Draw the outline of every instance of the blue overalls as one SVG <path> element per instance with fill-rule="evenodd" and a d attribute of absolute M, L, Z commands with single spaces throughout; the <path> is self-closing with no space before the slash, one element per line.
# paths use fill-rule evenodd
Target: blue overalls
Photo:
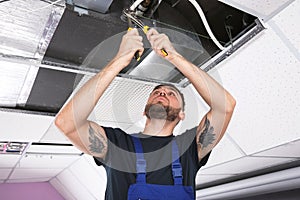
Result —
<path fill-rule="evenodd" d="M 136 163 L 137 175 L 135 184 L 130 185 L 128 192 L 128 200 L 160 200 L 158 199 L 167 200 L 188 200 L 195 199 L 193 190 L 192 186 L 183 186 L 182 171 L 181 163 L 179 161 L 179 154 L 178 147 L 175 140 L 172 140 L 172 170 L 174 185 L 168 185 L 146 184 L 146 161 L 144 158 L 142 146 L 139 138 L 134 136 L 132 138 L 136 154 Z"/>

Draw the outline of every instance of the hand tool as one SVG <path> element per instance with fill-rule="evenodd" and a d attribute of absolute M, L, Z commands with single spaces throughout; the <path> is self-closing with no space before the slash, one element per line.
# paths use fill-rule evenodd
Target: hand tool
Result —
<path fill-rule="evenodd" d="M 123 13 L 127 18 L 129 26 L 129 29 L 127 30 L 131 30 L 133 26 L 133 22 L 138 27 L 143 30 L 144 33 L 146 34 L 150 28 L 148 27 L 150 26 L 145 25 L 142 21 L 137 18 L 133 11 L 130 11 L 129 9 L 125 9 L 124 8 Z M 161 49 L 162 54 L 165 56 L 169 55 L 168 54 L 165 49 Z M 140 59 L 138 51 L 137 53 L 136 51 L 135 55 L 135 59 L 138 60 Z M 136 57 L 137 54 L 138 57 Z"/>
<path fill-rule="evenodd" d="M 128 31 L 131 31 L 134 27 L 130 17 L 127 17 L 128 23 Z M 135 60 L 139 61 L 140 59 L 139 51 L 136 51 L 134 55 Z"/>

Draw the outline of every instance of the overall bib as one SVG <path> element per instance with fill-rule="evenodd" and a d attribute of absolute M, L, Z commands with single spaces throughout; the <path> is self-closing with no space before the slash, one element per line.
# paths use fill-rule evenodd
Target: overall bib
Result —
<path fill-rule="evenodd" d="M 186 200 L 190 200 L 195 199 L 193 190 L 192 186 L 183 186 L 182 169 L 181 164 L 179 161 L 179 154 L 178 147 L 175 140 L 172 140 L 172 172 L 174 183 L 174 185 L 168 185 L 146 184 L 146 161 L 144 158 L 142 146 L 139 138 L 134 136 L 132 138 L 136 154 L 136 165 L 137 175 L 135 184 L 130 185 L 128 192 L 128 200 Z"/>

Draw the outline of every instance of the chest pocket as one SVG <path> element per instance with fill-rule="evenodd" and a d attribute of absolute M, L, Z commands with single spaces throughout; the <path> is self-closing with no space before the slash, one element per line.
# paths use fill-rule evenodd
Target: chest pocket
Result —
<path fill-rule="evenodd" d="M 183 182 L 181 162 L 180 164 L 179 159 L 179 154 L 178 147 L 175 140 L 172 140 L 172 172 L 174 183 L 174 185 L 169 185 L 147 184 L 146 181 L 146 159 L 145 161 L 141 143 L 138 137 L 132 136 L 132 139 L 134 144 L 136 155 L 136 165 L 137 175 L 135 184 L 130 185 L 128 192 L 128 200 L 175 200 L 173 199 L 180 200 L 190 200 L 195 199 L 193 190 L 192 186 L 183 186 Z"/>

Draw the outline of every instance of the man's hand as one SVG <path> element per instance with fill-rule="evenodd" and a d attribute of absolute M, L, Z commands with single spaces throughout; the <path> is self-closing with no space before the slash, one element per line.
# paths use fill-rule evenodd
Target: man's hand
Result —
<path fill-rule="evenodd" d="M 168 60 L 172 60 L 172 58 L 179 55 L 176 51 L 169 39 L 167 35 L 159 33 L 154 29 L 152 27 L 146 34 L 149 41 L 151 45 L 153 50 L 159 55 L 166 58 Z M 163 48 L 168 54 L 167 57 L 162 51 Z"/>
<path fill-rule="evenodd" d="M 137 29 L 135 28 L 133 28 L 124 35 L 123 37 L 120 45 L 119 50 L 115 58 L 121 60 L 126 67 L 129 64 L 133 58 L 136 51 L 138 51 L 140 56 L 141 56 L 144 50 L 142 39 L 142 36 L 140 36 Z"/>

